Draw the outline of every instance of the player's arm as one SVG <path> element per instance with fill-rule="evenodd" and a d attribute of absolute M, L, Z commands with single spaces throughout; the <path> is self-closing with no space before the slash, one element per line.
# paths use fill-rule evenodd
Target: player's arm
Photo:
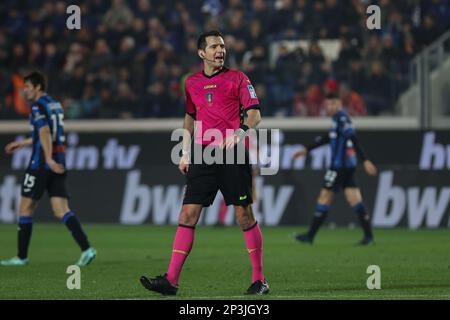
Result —
<path fill-rule="evenodd" d="M 374 176 L 377 174 L 377 170 L 375 166 L 368 158 L 359 140 L 356 135 L 353 132 L 350 138 L 352 142 L 356 152 L 358 156 L 362 162 L 365 169 L 365 170 L 369 175 Z"/>
<path fill-rule="evenodd" d="M 235 145 L 241 141 L 244 140 L 248 130 L 251 129 L 255 129 L 261 120 L 261 116 L 259 102 L 254 88 L 247 76 L 242 72 L 240 76 L 239 95 L 239 100 L 240 104 L 244 109 L 246 117 L 243 122 L 240 126 L 235 132 L 233 136 L 227 137 L 222 146 L 222 148 L 230 149 Z"/>
<path fill-rule="evenodd" d="M 186 114 L 184 120 L 183 129 L 184 127 L 183 142 L 183 151 L 189 151 L 190 149 L 192 136 L 194 131 L 194 124 L 195 120 L 192 115 Z"/>
<path fill-rule="evenodd" d="M 28 146 L 32 145 L 32 139 L 31 137 L 26 139 L 18 141 L 14 141 L 9 143 L 5 146 L 5 151 L 7 154 L 11 154 L 20 149 L 26 146 Z"/>
<path fill-rule="evenodd" d="M 305 148 L 298 151 L 293 154 L 293 159 L 296 159 L 306 155 L 312 150 L 316 148 L 329 143 L 329 134 L 328 132 L 324 134 L 317 137 L 316 138 L 314 142 L 306 146 Z"/>
<path fill-rule="evenodd" d="M 185 83 L 186 109 L 186 112 L 183 125 L 184 130 L 183 137 L 182 157 L 181 157 L 179 165 L 179 169 L 181 173 L 186 174 L 189 169 L 190 159 L 190 154 L 192 137 L 194 132 L 194 125 L 196 117 L 196 109 L 189 92 L 187 81 Z"/>
<path fill-rule="evenodd" d="M 183 135 L 183 139 L 182 156 L 180 160 L 179 167 L 179 171 L 180 169 L 181 173 L 186 174 L 189 169 L 190 159 L 190 150 L 192 137 L 194 130 L 194 124 L 195 120 L 193 116 L 193 115 L 186 113 L 183 126 L 184 130 Z"/>
<path fill-rule="evenodd" d="M 60 174 L 64 173 L 64 167 L 60 164 L 59 164 L 53 159 L 52 154 L 52 138 L 49 126 L 47 125 L 43 125 L 39 130 L 39 136 L 46 162 L 50 168 L 50 169 L 56 173 Z"/>
<path fill-rule="evenodd" d="M 374 176 L 377 174 L 377 170 L 375 166 L 368 158 L 359 140 L 356 135 L 351 119 L 349 117 L 345 117 L 340 124 L 343 132 L 344 136 L 351 140 L 358 157 L 362 161 L 364 168 L 368 175 Z"/>

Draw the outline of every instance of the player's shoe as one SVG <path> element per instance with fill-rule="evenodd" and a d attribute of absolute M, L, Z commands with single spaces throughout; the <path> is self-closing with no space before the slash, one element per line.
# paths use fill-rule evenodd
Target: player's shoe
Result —
<path fill-rule="evenodd" d="M 82 252 L 82 253 L 77 263 L 77 266 L 86 266 L 92 262 L 95 258 L 97 253 L 95 249 L 91 247 L 90 248 Z"/>
<path fill-rule="evenodd" d="M 162 276 L 158 276 L 155 278 L 149 278 L 145 276 L 141 276 L 140 281 L 143 286 L 148 290 L 157 292 L 163 295 L 176 295 L 179 286 L 175 286 L 170 283 L 167 279 L 166 274 Z"/>
<path fill-rule="evenodd" d="M 309 234 L 300 234 L 298 235 L 294 238 L 298 241 L 309 244 L 313 244 L 313 240 L 312 238 L 307 235 Z"/>
<path fill-rule="evenodd" d="M 266 280 L 257 280 L 248 288 L 246 294 L 249 295 L 261 295 L 268 294 L 269 292 L 269 286 Z"/>
<path fill-rule="evenodd" d="M 0 265 L 5 266 L 24 266 L 28 264 L 28 259 L 21 259 L 18 257 L 13 257 L 13 258 L 6 260 L 2 260 L 0 261 Z"/>
<path fill-rule="evenodd" d="M 359 241 L 356 245 L 362 246 L 373 245 L 375 243 L 373 237 L 364 237 L 363 239 Z"/>

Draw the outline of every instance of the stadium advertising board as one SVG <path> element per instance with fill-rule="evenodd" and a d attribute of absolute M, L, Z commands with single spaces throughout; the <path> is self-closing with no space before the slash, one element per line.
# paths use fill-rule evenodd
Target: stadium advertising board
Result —
<path fill-rule="evenodd" d="M 170 133 L 86 133 L 80 134 L 69 132 L 67 136 L 67 166 L 69 170 L 68 186 L 72 197 L 71 206 L 84 222 L 135 224 L 151 223 L 159 225 L 166 224 L 176 224 L 183 194 L 184 178 L 170 159 L 172 147 L 178 142 L 170 141 Z M 377 227 L 396 227 L 421 228 L 450 227 L 450 131 L 423 132 L 419 131 L 359 131 L 358 135 L 368 155 L 378 168 L 378 177 L 368 177 L 362 169 L 357 170 L 357 182 L 361 189 L 367 206 L 371 213 L 373 225 Z M 254 205 L 254 211 L 259 222 L 265 225 L 304 225 L 309 223 L 313 214 L 317 196 L 330 158 L 328 146 L 316 149 L 305 159 L 292 160 L 292 155 L 296 150 L 312 141 L 321 132 L 281 131 L 277 147 L 280 157 L 275 159 L 280 171 L 275 175 L 258 176 L 255 180 L 257 198 Z M 0 157 L 0 223 L 15 223 L 22 178 L 32 150 L 25 148 L 12 155 Z M 357 222 L 341 193 L 335 198 L 327 223 L 339 226 L 351 226 Z M 217 221 L 221 198 L 220 192 L 214 203 L 203 213 L 200 224 L 213 224 Z M 37 221 L 53 221 L 48 201 L 44 199 L 35 217 Z M 0 140 L 2 145 L 21 136 L 1 135 Z M 226 221 L 229 225 L 234 223 L 233 210 L 230 206 Z"/>

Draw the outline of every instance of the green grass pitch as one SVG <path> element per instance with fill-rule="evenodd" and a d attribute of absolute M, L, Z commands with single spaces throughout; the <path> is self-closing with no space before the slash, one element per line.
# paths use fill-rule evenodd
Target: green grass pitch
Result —
<path fill-rule="evenodd" d="M 280 227 L 263 227 L 265 273 L 270 285 L 271 294 L 257 299 L 450 299 L 450 252 L 449 231 L 444 229 L 411 231 L 403 229 L 385 230 L 375 230 L 376 245 L 368 247 L 356 247 L 352 245 L 362 236 L 359 229 L 324 229 L 320 231 L 313 247 L 293 241 L 293 234 L 306 228 Z M 156 275 L 166 272 L 170 256 L 175 227 L 100 225 L 84 225 L 89 237 L 98 252 L 97 259 L 89 266 L 81 270 L 81 290 L 69 290 L 66 286 L 67 277 L 66 268 L 78 259 L 79 251 L 65 227 L 57 224 L 37 224 L 34 227 L 29 257 L 30 265 L 23 267 L 0 267 L 0 299 L 174 299 L 153 294 L 143 288 L 138 281 L 141 274 Z M 198 226 L 193 250 L 186 263 L 180 281 L 180 289 L 175 299 L 249 299 L 242 294 L 250 284 L 251 276 L 250 260 L 247 254 L 242 233 L 237 227 L 219 228 Z M 0 225 L 0 258 L 8 258 L 16 254 L 16 225 Z M 381 290 L 367 290 L 366 281 L 369 276 L 366 272 L 368 265 L 378 265 L 381 269 Z"/>

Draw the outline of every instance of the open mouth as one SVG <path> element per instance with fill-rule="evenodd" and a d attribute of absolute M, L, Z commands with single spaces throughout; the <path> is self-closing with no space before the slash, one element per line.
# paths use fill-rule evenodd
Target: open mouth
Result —
<path fill-rule="evenodd" d="M 216 56 L 215 59 L 216 60 L 219 62 L 223 62 L 224 60 L 224 56 Z"/>

